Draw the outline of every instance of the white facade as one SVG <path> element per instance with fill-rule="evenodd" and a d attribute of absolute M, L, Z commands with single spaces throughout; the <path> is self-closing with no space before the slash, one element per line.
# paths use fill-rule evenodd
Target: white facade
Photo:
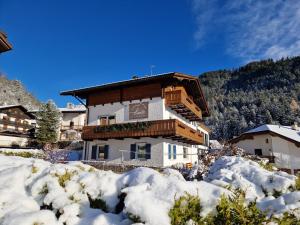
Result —
<path fill-rule="evenodd" d="M 86 144 L 86 150 L 83 155 L 83 159 L 88 160 L 97 160 L 118 163 L 153 166 L 164 167 L 173 165 L 179 163 L 198 163 L 198 149 L 208 148 L 205 146 L 199 145 L 195 146 L 163 138 L 154 138 L 148 137 L 138 139 L 126 138 L 122 140 L 111 139 L 104 141 L 99 140 L 89 141 Z M 210 133 L 195 123 L 191 122 L 165 106 L 165 99 L 158 97 L 155 98 L 149 99 L 135 100 L 101 105 L 89 106 L 88 111 L 88 125 L 100 125 L 99 117 L 114 116 L 115 118 L 115 123 L 126 123 L 142 121 L 166 120 L 169 119 L 177 119 L 195 130 L 197 129 L 207 135 L 207 141 Z M 136 120 L 129 120 L 129 104 L 138 103 L 142 102 L 148 102 L 148 118 Z M 138 146 L 140 143 L 151 144 L 150 159 L 138 159 L 137 155 L 134 160 L 130 157 L 132 145 Z M 107 159 L 99 158 L 99 147 L 95 156 L 92 152 L 93 150 L 93 146 L 104 146 L 108 146 Z"/>
<path fill-rule="evenodd" d="M 84 106 L 82 105 L 74 105 L 70 103 L 68 103 L 66 108 L 59 108 L 60 111 L 62 115 L 61 117 L 59 133 L 59 137 L 60 141 L 73 140 L 81 140 L 81 135 L 82 129 L 85 124 L 86 120 L 86 110 Z"/>
<path fill-rule="evenodd" d="M 293 131 L 297 136 L 300 131 L 294 130 L 290 127 L 277 126 L 277 129 L 281 129 L 280 135 L 276 135 L 276 133 L 267 132 L 265 133 L 258 133 L 252 134 L 252 139 L 248 138 L 237 141 L 234 145 L 244 149 L 247 153 L 252 154 L 256 154 L 261 153 L 262 156 L 275 156 L 275 164 L 278 168 L 296 170 L 300 170 L 300 143 L 294 140 L 288 138 L 294 138 L 293 135 L 289 136 L 281 136 L 285 133 L 288 134 L 288 132 L 292 133 Z M 277 130 L 271 128 L 272 132 Z M 250 131 L 246 133 L 252 133 Z M 271 126 L 276 126 L 275 124 Z"/>

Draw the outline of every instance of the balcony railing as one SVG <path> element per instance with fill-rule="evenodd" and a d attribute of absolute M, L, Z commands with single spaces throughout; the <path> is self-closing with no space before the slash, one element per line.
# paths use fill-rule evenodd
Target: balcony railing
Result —
<path fill-rule="evenodd" d="M 113 139 L 136 138 L 147 137 L 162 137 L 171 139 L 190 144 L 197 145 L 203 144 L 203 136 L 200 132 L 193 129 L 179 121 L 174 119 L 168 120 L 162 120 L 142 122 L 117 124 L 100 126 L 87 126 L 83 127 L 82 140 L 91 140 L 98 139 L 102 140 Z"/>
<path fill-rule="evenodd" d="M 4 119 L 0 119 L 0 124 L 4 125 L 5 126 L 10 126 L 26 129 L 30 129 L 35 127 L 31 125 L 26 123 L 23 123 L 15 121 L 8 120 Z"/>
<path fill-rule="evenodd" d="M 61 130 L 82 130 L 83 129 L 83 125 L 72 125 L 74 126 L 66 125 L 61 125 Z"/>
<path fill-rule="evenodd" d="M 187 94 L 184 90 L 179 89 L 177 90 L 166 90 L 164 94 L 165 98 L 165 104 L 173 110 L 184 117 L 192 121 L 201 121 L 202 119 L 202 112 L 201 110 L 193 101 Z"/>

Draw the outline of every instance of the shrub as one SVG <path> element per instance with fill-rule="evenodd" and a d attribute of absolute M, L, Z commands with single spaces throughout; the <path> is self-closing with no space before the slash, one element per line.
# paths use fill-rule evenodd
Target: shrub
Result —
<path fill-rule="evenodd" d="M 66 170 L 64 174 L 62 175 L 56 174 L 54 175 L 58 177 L 58 181 L 60 185 L 60 186 L 65 187 L 67 181 L 70 181 L 72 176 L 75 174 L 75 171 L 71 172 L 67 170 Z"/>
<path fill-rule="evenodd" d="M 198 196 L 193 196 L 187 193 L 185 193 L 185 195 L 180 197 L 180 198 L 175 201 L 173 208 L 171 208 L 169 212 L 169 216 L 171 220 L 171 224 L 174 225 L 184 225 L 189 221 L 193 221 L 197 224 L 202 224 L 202 218 L 200 215 L 201 209 L 200 200 Z"/>
<path fill-rule="evenodd" d="M 290 213 L 285 212 L 283 215 L 283 217 L 279 218 L 272 218 L 272 222 L 274 222 L 279 225 L 299 225 L 300 223 L 300 222 L 295 215 L 294 215 Z"/>
<path fill-rule="evenodd" d="M 295 181 L 295 186 L 296 190 L 300 190 L 300 174 L 297 174 L 297 177 Z"/>
<path fill-rule="evenodd" d="M 42 153 L 37 153 L 27 152 L 23 151 L 17 152 L 0 151 L 0 154 L 3 154 L 7 156 L 17 156 L 25 158 L 44 158 L 44 154 Z"/>
<path fill-rule="evenodd" d="M 234 196 L 230 197 L 222 196 L 219 203 L 216 208 L 217 212 L 215 215 L 210 215 L 206 218 L 207 224 L 222 225 L 257 225 L 262 224 L 268 220 L 265 213 L 259 210 L 256 206 L 256 202 L 252 202 L 247 205 L 245 203 L 245 193 L 241 192 L 242 191 L 237 191 Z"/>
<path fill-rule="evenodd" d="M 92 208 L 94 208 L 103 210 L 104 212 L 108 212 L 108 208 L 105 201 L 100 198 L 93 199 L 89 194 L 87 194 L 88 196 L 89 201 L 91 209 Z"/>

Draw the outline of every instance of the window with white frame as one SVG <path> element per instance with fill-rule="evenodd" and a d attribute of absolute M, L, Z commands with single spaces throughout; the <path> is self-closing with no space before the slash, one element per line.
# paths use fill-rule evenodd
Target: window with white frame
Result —
<path fill-rule="evenodd" d="M 174 145 L 168 144 L 168 159 L 176 159 L 177 155 L 177 152 L 176 145 Z"/>
<path fill-rule="evenodd" d="M 104 116 L 99 116 L 98 119 L 98 125 L 109 125 L 114 124 L 116 123 L 116 119 L 115 115 L 102 115 Z"/>

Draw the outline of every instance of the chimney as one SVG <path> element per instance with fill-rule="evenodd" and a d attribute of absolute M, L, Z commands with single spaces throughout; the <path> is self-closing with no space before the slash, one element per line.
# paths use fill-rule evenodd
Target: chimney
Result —
<path fill-rule="evenodd" d="M 69 102 L 67 104 L 67 108 L 69 109 L 73 109 L 74 108 L 74 104 Z"/>

